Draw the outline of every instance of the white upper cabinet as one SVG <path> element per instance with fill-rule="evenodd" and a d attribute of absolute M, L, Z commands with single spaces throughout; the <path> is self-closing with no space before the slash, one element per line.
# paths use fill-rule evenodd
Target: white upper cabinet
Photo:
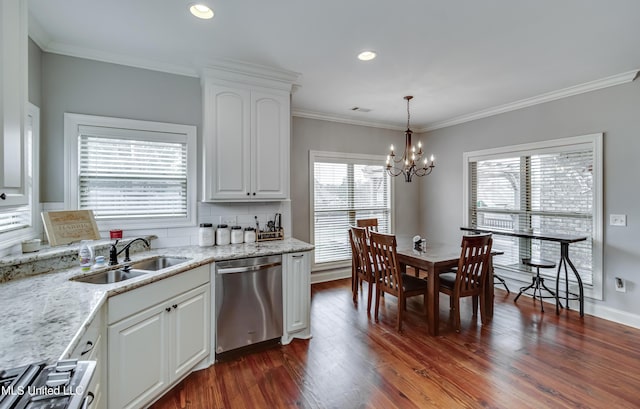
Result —
<path fill-rule="evenodd" d="M 1 57 L 0 72 L 0 144 L 2 163 L 0 167 L 0 206 L 14 206 L 28 203 L 26 158 L 27 150 L 25 143 L 25 128 L 27 93 L 27 50 L 28 44 L 27 21 L 27 2 L 20 0 L 0 0 L 0 53 Z"/>
<path fill-rule="evenodd" d="M 290 95 L 292 84 L 298 74 L 242 64 L 225 62 L 205 69 L 203 77 L 203 148 L 204 178 L 203 201 L 225 201 L 282 200 L 289 198 L 290 112 Z"/>

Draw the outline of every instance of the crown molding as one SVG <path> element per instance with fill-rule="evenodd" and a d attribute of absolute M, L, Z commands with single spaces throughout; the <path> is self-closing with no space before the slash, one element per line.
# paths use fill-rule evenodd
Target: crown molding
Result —
<path fill-rule="evenodd" d="M 300 78 L 301 74 L 296 72 L 253 63 L 229 59 L 211 59 L 204 62 L 201 77 L 203 80 L 208 77 L 218 79 L 229 81 L 241 81 L 253 83 L 256 85 L 276 85 L 291 92 L 292 85 Z"/>
<path fill-rule="evenodd" d="M 106 52 L 54 42 L 47 43 L 44 47 L 36 42 L 40 47 L 45 52 L 86 59 L 110 63 L 172 74 L 198 78 L 200 77 L 199 73 L 193 68 L 181 65 L 154 61 L 142 58 L 133 57 L 126 55 Z"/>
<path fill-rule="evenodd" d="M 424 128 L 420 129 L 419 132 L 425 132 L 460 124 L 528 107 L 572 96 L 631 82 L 640 74 L 640 70 L 634 70 L 581 84 L 574 86 L 505 104 L 468 114 L 463 115 L 446 120 L 436 122 L 429 124 Z"/>
<path fill-rule="evenodd" d="M 292 116 L 296 117 L 321 120 L 346 124 L 391 130 L 398 131 L 404 131 L 406 127 L 394 125 L 387 123 L 354 119 L 349 117 L 330 114 L 315 111 L 299 110 L 294 109 L 292 112 Z"/>

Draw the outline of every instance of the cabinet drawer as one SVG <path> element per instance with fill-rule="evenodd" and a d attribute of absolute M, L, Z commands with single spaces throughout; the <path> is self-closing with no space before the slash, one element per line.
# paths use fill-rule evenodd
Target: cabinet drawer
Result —
<path fill-rule="evenodd" d="M 101 334 L 102 328 L 104 324 L 103 320 L 102 309 L 101 309 L 91 322 L 82 335 L 77 343 L 66 357 L 82 360 L 92 360 Z"/>
<path fill-rule="evenodd" d="M 208 283 L 210 278 L 209 265 L 204 265 L 199 267 L 161 280 L 116 296 L 109 298 L 108 303 L 108 324 L 112 324 L 145 309 L 204 284 Z"/>

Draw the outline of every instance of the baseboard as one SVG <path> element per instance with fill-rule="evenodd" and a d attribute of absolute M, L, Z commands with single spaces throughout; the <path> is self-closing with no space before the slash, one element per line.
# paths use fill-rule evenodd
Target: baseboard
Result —
<path fill-rule="evenodd" d="M 585 302 L 585 313 L 604 319 L 635 328 L 640 329 L 640 315 L 620 310 L 606 306 L 597 304 L 587 299 Z"/>
<path fill-rule="evenodd" d="M 346 268 L 341 268 L 333 270 L 314 272 L 311 275 L 311 284 L 319 283 L 337 280 L 351 277 L 351 268 L 350 267 Z"/>

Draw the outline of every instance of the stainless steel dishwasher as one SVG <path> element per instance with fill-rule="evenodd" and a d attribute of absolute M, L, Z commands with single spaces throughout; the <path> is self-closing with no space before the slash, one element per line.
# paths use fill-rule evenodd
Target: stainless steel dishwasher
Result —
<path fill-rule="evenodd" d="M 216 354 L 220 354 L 228 351 L 281 337 L 283 332 L 282 262 L 281 255 L 215 262 L 216 308 Z"/>

